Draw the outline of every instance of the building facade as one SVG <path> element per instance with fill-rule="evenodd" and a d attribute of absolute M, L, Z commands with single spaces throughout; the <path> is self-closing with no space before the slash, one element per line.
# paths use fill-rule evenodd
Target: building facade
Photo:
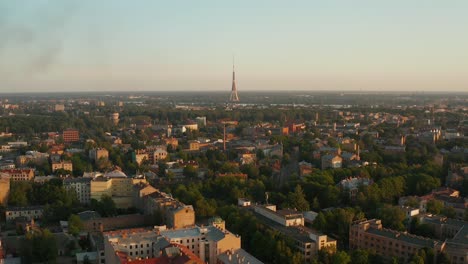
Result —
<path fill-rule="evenodd" d="M 70 143 L 79 141 L 79 131 L 75 129 L 68 129 L 63 131 L 62 136 L 65 143 Z"/>
<path fill-rule="evenodd" d="M 363 220 L 353 223 L 350 228 L 349 241 L 350 249 L 362 249 L 371 250 L 382 256 L 387 260 L 391 260 L 393 258 L 397 258 L 402 263 L 408 263 L 417 251 L 424 248 L 433 249 L 435 256 L 445 248 L 445 242 L 440 241 L 393 230 L 383 228 L 382 225 L 381 220 L 375 219 L 371 220 Z"/>
<path fill-rule="evenodd" d="M 0 173 L 2 173 L 6 175 L 12 179 L 10 180 L 17 181 L 29 181 L 33 179 L 34 177 L 34 169 L 26 168 L 28 169 L 8 169 L 0 170 Z"/>
<path fill-rule="evenodd" d="M 91 178 L 76 178 L 68 177 L 63 180 L 63 184 L 64 188 L 68 191 L 73 191 L 75 192 L 80 203 L 84 204 L 88 204 L 90 203 L 91 195 Z"/>

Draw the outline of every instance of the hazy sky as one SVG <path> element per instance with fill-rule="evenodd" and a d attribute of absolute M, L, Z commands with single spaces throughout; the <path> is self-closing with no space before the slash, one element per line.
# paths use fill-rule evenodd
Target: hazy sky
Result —
<path fill-rule="evenodd" d="M 125 1 L 111 0 L 57 0 L 53 1 L 33 0 L 0 0 L 0 92 L 32 91 L 161 90 L 230 90 L 232 54 L 235 54 L 239 93 L 243 90 L 285 89 L 304 90 L 399 90 L 430 91 L 439 90 L 468 91 L 468 0 L 394 0 L 390 1 L 370 0 L 313 0 L 295 1 L 257 0 L 213 1 L 193 0 L 129 0 Z"/>

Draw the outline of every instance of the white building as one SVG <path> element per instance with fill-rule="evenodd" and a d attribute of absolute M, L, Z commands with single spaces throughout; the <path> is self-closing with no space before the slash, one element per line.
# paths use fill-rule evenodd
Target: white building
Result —
<path fill-rule="evenodd" d="M 206 263 L 216 264 L 218 256 L 230 250 L 236 250 L 241 248 L 239 236 L 233 234 L 226 230 L 216 226 L 212 225 L 205 227 L 197 227 L 173 230 L 168 230 L 164 227 L 157 227 L 153 230 L 145 229 L 133 229 L 113 231 L 104 233 L 104 246 L 106 263 L 115 263 L 115 251 L 123 252 L 131 258 L 138 258 L 142 259 L 158 257 L 160 249 L 172 243 L 180 244 L 186 247 Z"/>
<path fill-rule="evenodd" d="M 10 207 L 6 209 L 5 214 L 5 218 L 7 223 L 9 223 L 13 222 L 16 218 L 23 217 L 27 220 L 29 221 L 33 219 L 36 220 L 41 218 L 43 214 L 43 207 L 41 206 L 31 206 L 27 207 Z"/>
<path fill-rule="evenodd" d="M 286 209 L 276 211 L 276 205 L 270 205 L 262 206 L 264 205 L 259 205 L 254 207 L 254 211 L 259 214 L 283 226 L 304 226 L 304 218 L 303 214 L 294 210 Z"/>
<path fill-rule="evenodd" d="M 63 180 L 63 184 L 64 188 L 68 191 L 73 190 L 76 194 L 79 201 L 83 204 L 89 204 L 90 202 L 90 198 L 91 190 L 90 183 L 92 179 L 93 178 L 88 177 L 84 178 L 85 177 L 79 178 L 74 178 L 68 177 Z"/>

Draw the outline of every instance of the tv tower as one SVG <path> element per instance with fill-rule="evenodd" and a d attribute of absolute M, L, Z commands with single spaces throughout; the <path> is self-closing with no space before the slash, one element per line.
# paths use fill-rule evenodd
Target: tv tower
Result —
<path fill-rule="evenodd" d="M 234 57 L 233 59 L 233 73 L 232 84 L 232 88 L 229 101 L 232 102 L 239 102 L 240 100 L 237 92 L 237 88 L 235 78 Z"/>

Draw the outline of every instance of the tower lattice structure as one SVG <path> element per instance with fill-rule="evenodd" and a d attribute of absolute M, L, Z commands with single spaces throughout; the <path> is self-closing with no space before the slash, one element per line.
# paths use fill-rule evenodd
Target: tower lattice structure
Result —
<path fill-rule="evenodd" d="M 237 87 L 235 77 L 235 72 L 234 63 L 233 66 L 233 73 L 232 84 L 232 88 L 229 101 L 232 102 L 239 102 L 240 100 L 237 91 Z"/>

